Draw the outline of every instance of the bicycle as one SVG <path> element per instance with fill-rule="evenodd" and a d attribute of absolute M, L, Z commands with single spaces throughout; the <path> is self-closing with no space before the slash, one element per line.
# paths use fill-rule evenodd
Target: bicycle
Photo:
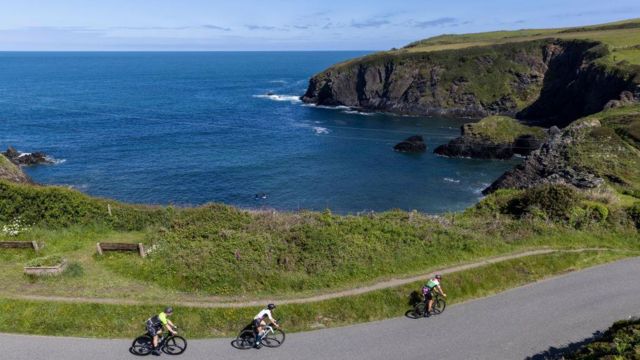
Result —
<path fill-rule="evenodd" d="M 158 349 L 168 355 L 179 355 L 185 352 L 187 347 L 187 339 L 177 335 L 172 335 L 166 330 L 158 342 Z M 136 355 L 145 356 L 150 354 L 153 350 L 153 337 L 147 333 L 136 338 L 130 348 L 130 352 Z"/>
<path fill-rule="evenodd" d="M 281 346 L 285 340 L 285 332 L 279 328 L 275 328 L 270 324 L 263 327 L 264 333 L 261 342 L 265 347 L 274 348 Z M 241 330 L 238 336 L 231 343 L 233 347 L 243 350 L 253 348 L 255 345 L 256 330 L 252 323 Z M 280 325 L 280 320 L 276 322 Z"/>
<path fill-rule="evenodd" d="M 438 315 L 445 311 L 446 305 L 446 300 L 441 297 L 437 292 L 434 292 L 433 298 L 432 313 L 434 315 Z M 409 310 L 404 314 L 407 316 L 416 319 L 416 318 L 423 317 L 426 311 L 427 305 L 425 301 L 422 301 L 414 305 L 413 309 Z"/>

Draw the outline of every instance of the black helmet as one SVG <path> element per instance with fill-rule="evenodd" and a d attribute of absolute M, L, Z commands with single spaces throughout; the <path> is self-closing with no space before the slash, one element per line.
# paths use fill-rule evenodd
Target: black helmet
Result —
<path fill-rule="evenodd" d="M 439 280 L 443 277 L 439 274 L 436 274 L 435 277 L 435 278 Z"/>
<path fill-rule="evenodd" d="M 164 311 L 167 314 L 172 314 L 173 312 L 173 308 L 171 307 L 166 307 Z"/>
<path fill-rule="evenodd" d="M 272 303 L 270 304 L 268 304 L 267 307 L 269 310 L 272 310 L 276 308 L 276 305 Z"/>

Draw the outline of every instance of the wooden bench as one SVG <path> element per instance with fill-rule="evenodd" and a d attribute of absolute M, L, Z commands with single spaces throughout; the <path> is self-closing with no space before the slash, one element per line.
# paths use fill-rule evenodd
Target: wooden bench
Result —
<path fill-rule="evenodd" d="M 134 244 L 132 243 L 102 243 L 98 242 L 97 245 L 97 253 L 102 256 L 104 251 L 137 251 L 141 257 L 145 257 L 146 255 L 143 244 L 141 243 Z"/>
<path fill-rule="evenodd" d="M 43 244 L 39 244 L 35 241 L 0 241 L 0 248 L 11 249 L 32 249 L 36 251 L 36 252 L 40 250 L 43 246 Z"/>

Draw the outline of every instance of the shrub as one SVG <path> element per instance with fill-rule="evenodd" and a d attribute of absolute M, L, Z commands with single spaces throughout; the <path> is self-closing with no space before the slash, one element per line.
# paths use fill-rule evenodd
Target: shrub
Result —
<path fill-rule="evenodd" d="M 44 187 L 14 184 L 0 180 L 0 221 L 8 223 L 19 217 L 23 223 L 35 225 L 42 225 L 53 228 L 67 227 L 72 225 L 93 224 L 104 224 L 119 230 L 141 230 L 150 225 L 162 223 L 166 223 L 171 212 L 159 207 L 133 206 L 91 197 L 76 191 L 60 187 Z"/>
<path fill-rule="evenodd" d="M 555 220 L 568 220 L 571 216 L 571 211 L 578 203 L 580 199 L 580 195 L 574 188 L 564 185 L 558 185 L 547 184 L 540 186 L 525 190 L 521 195 L 511 200 L 507 206 L 506 211 L 514 215 L 521 217 L 534 214 L 540 212 L 550 219 Z"/>
<path fill-rule="evenodd" d="M 639 230 L 640 228 L 640 202 L 636 202 L 635 204 L 628 209 L 627 208 L 627 213 L 629 217 L 634 223 Z"/>
<path fill-rule="evenodd" d="M 80 263 L 76 262 L 71 262 L 67 267 L 63 273 L 64 276 L 73 277 L 80 277 L 84 275 L 84 269 Z"/>

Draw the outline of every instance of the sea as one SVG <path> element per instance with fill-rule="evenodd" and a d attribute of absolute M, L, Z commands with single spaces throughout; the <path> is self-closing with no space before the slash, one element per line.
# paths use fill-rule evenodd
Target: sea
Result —
<path fill-rule="evenodd" d="M 326 108 L 304 104 L 298 99 L 305 92 L 310 77 L 333 64 L 367 54 L 361 52 L 0 52 L 0 145 L 3 149 L 10 145 L 23 152 L 44 151 L 55 160 L 54 164 L 24 168 L 37 183 L 66 186 L 93 195 L 133 203 L 195 206 L 207 203 L 223 203 L 249 209 L 302 210 L 330 210 L 336 213 L 349 214 L 396 209 L 413 210 L 436 214 L 464 209 L 478 201 L 482 190 L 501 174 L 517 164 L 519 160 L 507 161 L 444 158 L 433 154 L 434 148 L 459 135 L 460 125 L 473 120 L 433 117 L 415 117 L 363 112 L 344 107 Z M 394 153 L 395 144 L 412 135 L 423 135 L 429 148 L 425 154 Z"/>

